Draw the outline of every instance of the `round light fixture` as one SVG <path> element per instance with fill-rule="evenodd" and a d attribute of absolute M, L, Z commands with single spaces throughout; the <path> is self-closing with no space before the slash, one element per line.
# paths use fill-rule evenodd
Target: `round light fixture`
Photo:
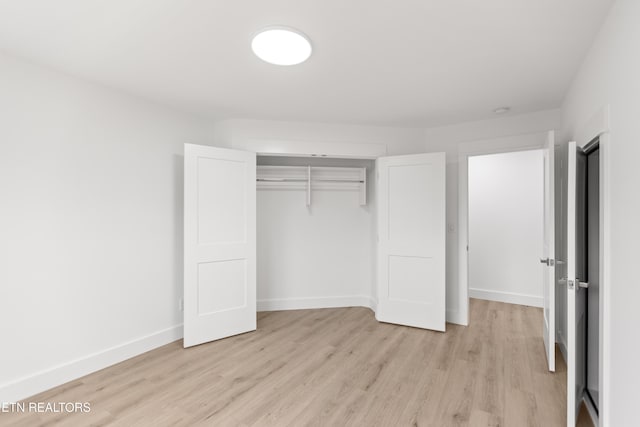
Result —
<path fill-rule="evenodd" d="M 251 45 L 253 52 L 261 59 L 266 62 L 277 65 L 294 65 L 299 64 L 305 61 L 310 57 L 312 50 L 310 40 L 302 33 L 294 29 L 286 27 L 268 27 L 254 35 Z"/>
<path fill-rule="evenodd" d="M 496 114 L 500 115 L 501 114 L 505 114 L 509 112 L 510 111 L 510 107 L 499 107 L 501 108 L 496 108 L 493 112 Z"/>

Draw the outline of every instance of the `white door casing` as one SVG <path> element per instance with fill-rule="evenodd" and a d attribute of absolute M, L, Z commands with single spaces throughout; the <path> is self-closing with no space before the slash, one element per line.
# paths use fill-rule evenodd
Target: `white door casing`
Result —
<path fill-rule="evenodd" d="M 445 153 L 440 153 L 379 157 L 376 164 L 378 176 L 378 301 L 376 317 L 379 321 L 441 331 L 445 331 L 445 264 L 446 246 Z"/>
<path fill-rule="evenodd" d="M 548 369 L 553 372 L 555 371 L 555 261 L 555 222 L 554 191 L 555 187 L 554 180 L 554 160 L 555 144 L 554 131 L 549 131 L 546 146 L 544 150 L 544 195 L 543 202 L 544 206 L 543 257 L 541 260 L 546 262 L 542 265 L 543 271 L 543 336 L 548 364 Z"/>
<path fill-rule="evenodd" d="M 185 144 L 184 171 L 184 348 L 250 331 L 256 330 L 256 153 L 189 144 Z"/>

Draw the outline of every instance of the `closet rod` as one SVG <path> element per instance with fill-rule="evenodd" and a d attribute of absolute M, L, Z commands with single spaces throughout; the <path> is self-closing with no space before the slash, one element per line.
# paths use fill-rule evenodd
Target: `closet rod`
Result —
<path fill-rule="evenodd" d="M 257 178 L 256 181 L 263 182 L 307 182 L 308 180 L 309 179 L 305 179 L 275 178 Z"/>
<path fill-rule="evenodd" d="M 320 182 L 332 182 L 351 183 L 364 183 L 364 181 L 363 180 L 359 180 L 339 179 L 314 179 L 311 181 Z"/>
<path fill-rule="evenodd" d="M 263 182 L 308 182 L 308 179 L 299 179 L 277 178 L 257 178 L 256 181 Z M 364 180 L 334 179 L 311 179 L 311 181 L 316 182 L 330 182 L 351 183 L 364 183 Z"/>

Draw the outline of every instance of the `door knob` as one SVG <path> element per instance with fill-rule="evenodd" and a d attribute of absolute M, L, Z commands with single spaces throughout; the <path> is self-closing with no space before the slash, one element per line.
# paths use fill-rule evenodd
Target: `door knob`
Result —
<path fill-rule="evenodd" d="M 553 259 L 548 258 L 542 259 L 541 257 L 540 262 L 540 263 L 545 264 L 548 266 L 554 266 L 555 264 L 555 260 Z"/>
<path fill-rule="evenodd" d="M 573 290 L 574 284 L 578 286 L 578 288 L 582 288 L 585 289 L 589 288 L 589 283 L 580 281 L 581 280 L 577 278 L 574 283 L 573 280 L 569 280 L 566 278 L 560 278 L 559 280 L 558 278 L 558 283 L 562 284 L 566 284 L 570 287 L 568 288 Z"/>

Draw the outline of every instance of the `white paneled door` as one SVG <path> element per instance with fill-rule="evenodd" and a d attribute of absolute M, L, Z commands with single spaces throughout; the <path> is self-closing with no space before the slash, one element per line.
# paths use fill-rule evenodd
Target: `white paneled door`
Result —
<path fill-rule="evenodd" d="M 257 329 L 256 328 L 256 153 L 188 144 L 185 144 L 184 171 L 184 348 Z"/>
<path fill-rule="evenodd" d="M 440 331 L 445 331 L 445 240 L 446 234 L 445 153 L 428 154 L 382 157 L 377 160 L 378 186 L 378 299 L 376 318 L 380 321 Z"/>
<path fill-rule="evenodd" d="M 548 363 L 548 369 L 553 372 L 555 368 L 555 265 L 555 225 L 554 192 L 555 188 L 554 177 L 554 163 L 555 143 L 554 132 L 552 131 L 548 134 L 546 146 L 544 152 L 544 194 L 543 201 L 544 207 L 543 254 L 541 260 L 543 267 L 543 337 Z"/>

